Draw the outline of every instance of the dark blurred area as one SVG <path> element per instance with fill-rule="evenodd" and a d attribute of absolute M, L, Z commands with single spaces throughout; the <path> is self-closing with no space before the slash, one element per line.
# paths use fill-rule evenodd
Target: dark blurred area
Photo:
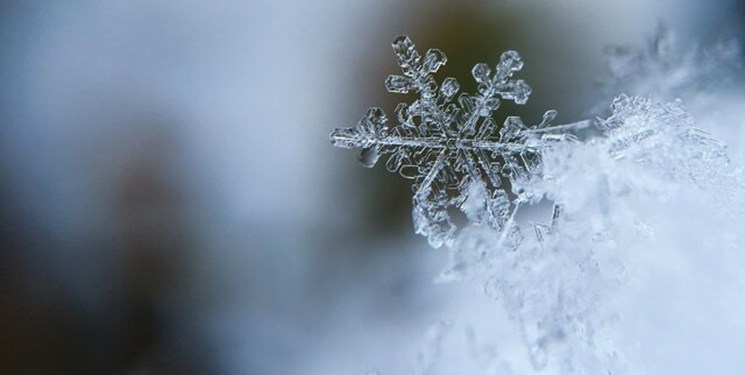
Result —
<path fill-rule="evenodd" d="M 0 374 L 223 374 L 358 373 L 396 353 L 448 304 L 448 291 L 430 286 L 441 259 L 412 233 L 410 183 L 381 169 L 365 170 L 355 163 L 355 155 L 331 148 L 326 137 L 332 127 L 353 125 L 369 106 L 382 106 L 389 114 L 403 98 L 384 92 L 383 79 L 397 70 L 388 44 L 395 34 L 408 33 L 423 51 L 436 46 L 450 58 L 440 77 L 456 76 L 466 91 L 473 91 L 470 69 L 476 62 L 496 63 L 501 50 L 518 49 L 527 64 L 522 75 L 534 89 L 528 106 L 504 105 L 501 112 L 538 122 L 545 109 L 558 108 L 561 122 L 577 121 L 597 100 L 597 79 L 604 69 L 602 47 L 609 44 L 641 44 L 661 22 L 702 42 L 744 36 L 745 5 L 740 1 L 629 2 L 549 1 L 419 1 L 403 2 L 184 1 L 118 2 L 3 1 L 0 5 L 0 347 Z"/>

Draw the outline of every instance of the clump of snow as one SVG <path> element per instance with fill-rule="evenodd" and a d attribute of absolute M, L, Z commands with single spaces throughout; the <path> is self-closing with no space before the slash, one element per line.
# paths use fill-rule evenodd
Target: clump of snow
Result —
<path fill-rule="evenodd" d="M 499 233 L 487 228 L 474 226 L 463 231 L 451 253 L 451 263 L 441 276 L 441 280 L 470 280 L 479 283 L 489 295 L 500 301 L 512 319 L 518 324 L 534 370 L 551 369 L 563 374 L 634 373 L 654 364 L 642 359 L 647 347 L 668 339 L 641 332 L 635 337 L 627 335 L 626 324 L 639 324 L 647 314 L 656 315 L 664 305 L 636 305 L 636 300 L 646 298 L 645 281 L 661 269 L 668 273 L 671 264 L 695 262 L 699 258 L 708 256 L 707 264 L 718 264 L 714 269 L 734 270 L 730 261 L 745 262 L 739 251 L 745 238 L 736 227 L 745 220 L 745 195 L 742 171 L 728 160 L 724 146 L 697 127 L 679 102 L 662 104 L 646 98 L 619 96 L 612 105 L 613 114 L 597 123 L 602 135 L 583 143 L 557 143 L 543 153 L 543 176 L 531 185 L 531 194 L 544 197 L 560 208 L 549 223 L 516 222 L 509 231 Z M 731 348 L 722 347 L 733 366 L 744 364 Z M 708 269 L 703 271 L 708 280 L 721 286 L 726 282 Z M 737 304 L 719 314 L 745 313 L 745 305 Z M 732 338 L 732 343 L 745 344 L 745 330 Z M 674 276 L 687 278 L 697 273 L 693 268 Z"/>

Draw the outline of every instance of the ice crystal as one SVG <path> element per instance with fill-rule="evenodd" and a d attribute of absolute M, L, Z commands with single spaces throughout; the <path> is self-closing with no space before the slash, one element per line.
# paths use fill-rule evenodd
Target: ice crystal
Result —
<path fill-rule="evenodd" d="M 390 126 L 386 115 L 381 108 L 371 107 L 355 127 L 334 129 L 329 136 L 334 146 L 362 149 L 359 159 L 365 167 L 373 167 L 381 157 L 387 156 L 386 168 L 414 181 L 413 218 L 416 233 L 426 236 L 433 248 L 452 242 L 457 229 L 447 209 L 455 207 L 467 214 L 470 223 L 487 225 L 498 230 L 504 229 L 510 221 L 519 203 L 532 198 L 522 188 L 532 178 L 540 173 L 541 152 L 545 145 L 558 140 L 572 138 L 566 132 L 568 128 L 585 126 L 586 122 L 567 125 L 549 125 L 557 114 L 554 110 L 546 111 L 539 125 L 527 126 L 520 117 L 508 116 L 500 128 L 492 116 L 504 99 L 520 104 L 527 104 L 531 89 L 525 81 L 512 76 L 523 68 L 523 62 L 516 51 L 504 52 L 494 69 L 484 63 L 476 64 L 471 71 L 479 90 L 474 94 L 462 93 L 456 98 L 461 86 L 454 77 L 445 78 L 439 86 L 433 75 L 448 61 L 446 55 L 438 49 L 430 49 L 422 57 L 409 37 L 400 35 L 394 39 L 392 46 L 403 75 L 390 75 L 385 81 L 386 90 L 393 93 L 415 93 L 419 96 L 413 103 L 400 103 L 395 110 L 396 123 Z"/>
<path fill-rule="evenodd" d="M 741 196 L 743 187 L 742 172 L 736 164 L 731 162 L 724 145 L 707 132 L 697 127 L 692 117 L 680 100 L 664 104 L 658 103 L 648 98 L 620 95 L 612 105 L 613 115 L 598 122 L 598 127 L 606 133 L 603 140 L 609 154 L 616 159 L 629 159 L 635 164 L 644 167 L 632 179 L 638 181 L 646 181 L 645 189 L 654 188 L 660 196 L 670 196 L 670 185 L 675 189 L 682 184 L 692 184 L 700 189 L 702 195 L 708 196 L 712 205 L 728 212 L 735 210 L 745 212 L 742 203 L 735 202 L 731 196 Z M 648 183 L 653 178 L 655 183 Z"/>

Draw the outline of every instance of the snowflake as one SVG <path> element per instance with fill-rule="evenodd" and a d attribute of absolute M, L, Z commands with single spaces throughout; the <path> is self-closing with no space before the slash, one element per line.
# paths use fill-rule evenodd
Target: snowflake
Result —
<path fill-rule="evenodd" d="M 391 45 L 404 75 L 391 75 L 384 81 L 388 92 L 404 94 L 414 91 L 419 96 L 412 104 L 400 103 L 395 110 L 396 125 L 389 127 L 387 117 L 381 108 L 371 107 L 355 127 L 334 129 L 329 136 L 334 146 L 362 149 L 359 159 L 365 167 L 373 167 L 382 156 L 387 155 L 386 167 L 391 172 L 397 172 L 403 177 L 414 180 L 413 219 L 416 233 L 425 236 L 434 248 L 452 243 L 457 228 L 448 209 L 459 208 L 472 224 L 484 224 L 503 232 L 509 226 L 520 203 L 533 198 L 521 188 L 540 172 L 542 149 L 549 143 L 573 138 L 567 131 L 589 125 L 587 121 L 566 125 L 548 125 L 558 114 L 553 110 L 546 111 L 540 124 L 528 128 L 519 117 L 509 116 L 500 128 L 492 117 L 503 99 L 523 105 L 527 103 L 531 89 L 525 81 L 512 78 L 524 65 L 518 53 L 513 51 L 504 52 L 494 70 L 484 63 L 475 64 L 471 72 L 478 85 L 477 94 L 462 93 L 455 99 L 461 87 L 455 78 L 448 77 L 439 85 L 433 76 L 447 61 L 446 55 L 438 49 L 430 49 L 422 57 L 408 36 L 397 36 Z"/>

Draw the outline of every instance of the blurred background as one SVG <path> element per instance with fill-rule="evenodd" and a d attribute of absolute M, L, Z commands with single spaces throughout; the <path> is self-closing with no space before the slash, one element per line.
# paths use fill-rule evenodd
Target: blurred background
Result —
<path fill-rule="evenodd" d="M 384 77 L 398 72 L 389 43 L 396 34 L 409 34 L 422 51 L 435 46 L 450 58 L 439 77 L 456 76 L 466 91 L 474 90 L 469 69 L 477 62 L 495 63 L 502 50 L 518 49 L 527 64 L 521 76 L 534 87 L 530 103 L 522 108 L 505 104 L 502 111 L 537 123 L 545 109 L 558 109 L 560 123 L 580 120 L 605 97 L 598 81 L 608 69 L 603 50 L 609 45 L 644 46 L 663 23 L 683 41 L 704 45 L 729 38 L 744 38 L 745 4 L 738 0 L 591 1 L 587 0 L 397 1 L 296 1 L 284 0 L 38 1 L 4 0 L 0 6 L 0 374 L 360 374 L 374 367 L 391 374 L 408 367 L 426 327 L 444 317 L 481 311 L 491 303 L 471 288 L 431 283 L 446 258 L 412 233 L 410 183 L 380 169 L 366 170 L 357 165 L 355 152 L 331 148 L 327 136 L 332 127 L 355 125 L 368 106 L 382 106 L 389 114 L 402 97 L 384 92 Z M 489 324 L 506 331 L 505 318 L 491 315 Z M 745 137 L 726 139 L 736 151 Z"/>

